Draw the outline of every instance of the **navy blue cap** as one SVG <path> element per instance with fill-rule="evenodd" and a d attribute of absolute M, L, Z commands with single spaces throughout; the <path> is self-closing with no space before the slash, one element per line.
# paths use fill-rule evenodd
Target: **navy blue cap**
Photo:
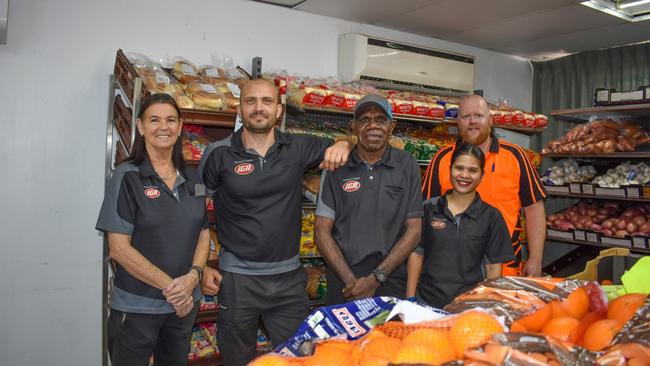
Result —
<path fill-rule="evenodd" d="M 357 119 L 359 110 L 365 105 L 371 103 L 376 105 L 383 109 L 386 114 L 391 121 L 393 116 L 391 107 L 387 99 L 380 95 L 374 94 L 370 94 L 365 96 L 357 102 L 354 112 L 354 118 Z"/>

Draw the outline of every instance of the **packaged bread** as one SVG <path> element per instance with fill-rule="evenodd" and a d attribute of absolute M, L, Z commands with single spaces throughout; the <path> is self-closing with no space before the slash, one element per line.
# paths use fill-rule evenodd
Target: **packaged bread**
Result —
<path fill-rule="evenodd" d="M 163 93 L 167 94 L 173 97 L 181 109 L 182 108 L 190 109 L 194 108 L 194 104 L 190 98 L 184 94 L 182 85 L 173 77 L 168 74 L 159 64 L 155 63 L 143 55 L 135 53 L 131 53 L 127 56 L 136 68 L 138 75 L 142 78 L 144 88 L 152 94 Z"/>
<path fill-rule="evenodd" d="M 186 60 L 178 60 L 173 64 L 172 68 L 172 72 L 173 76 L 177 78 L 181 83 L 186 84 L 199 78 L 198 74 L 198 70 L 196 66 L 190 62 Z"/>
<path fill-rule="evenodd" d="M 186 85 L 186 92 L 191 98 L 197 108 L 203 108 L 217 110 L 221 109 L 224 104 L 224 96 L 211 84 L 207 83 L 203 83 L 197 80 Z"/>
<path fill-rule="evenodd" d="M 224 83 L 230 80 L 226 75 L 225 70 L 221 68 L 211 65 L 207 65 L 199 68 L 198 73 L 199 77 L 204 81 L 213 84 Z"/>
<path fill-rule="evenodd" d="M 224 105 L 223 109 L 231 110 L 235 110 L 239 105 L 240 87 L 236 84 L 230 81 L 222 80 L 222 81 L 211 83 L 219 93 L 223 94 Z"/>

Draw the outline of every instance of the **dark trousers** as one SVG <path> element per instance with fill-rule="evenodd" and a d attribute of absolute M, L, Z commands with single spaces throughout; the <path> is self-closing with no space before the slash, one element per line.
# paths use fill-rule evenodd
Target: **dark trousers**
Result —
<path fill-rule="evenodd" d="M 148 366 L 150 355 L 154 354 L 155 366 L 187 365 L 191 334 L 199 309 L 198 301 L 192 311 L 186 316 L 180 319 L 175 313 L 165 314 L 155 314 L 125 313 L 111 308 L 108 321 L 107 338 L 110 357 L 112 366 Z"/>
<path fill-rule="evenodd" d="M 392 273 L 388 277 L 387 281 L 378 287 L 374 296 L 390 296 L 404 299 L 406 294 L 406 263 L 403 263 Z M 326 270 L 327 286 L 327 305 L 333 305 L 348 302 L 343 296 L 342 292 L 345 286 L 343 282 L 338 277 L 328 266 Z M 350 267 L 352 271 L 357 278 L 369 275 L 381 262 L 383 258 L 376 256 L 369 256 L 359 263 Z"/>
<path fill-rule="evenodd" d="M 217 341 L 225 366 L 244 366 L 252 360 L 255 356 L 257 333 L 260 317 L 269 333 L 270 339 L 274 346 L 278 346 L 292 336 L 308 315 L 309 307 L 309 300 L 306 292 L 307 276 L 304 268 L 300 267 L 296 270 L 281 274 L 267 275 L 246 275 L 222 271 L 223 277 L 219 294 L 219 314 L 217 320 Z"/>

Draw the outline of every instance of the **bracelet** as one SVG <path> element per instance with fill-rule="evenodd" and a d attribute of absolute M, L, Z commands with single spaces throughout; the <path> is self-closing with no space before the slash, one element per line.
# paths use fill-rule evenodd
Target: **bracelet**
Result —
<path fill-rule="evenodd" d="M 198 266 L 194 265 L 190 267 L 190 273 L 193 269 L 194 270 L 197 272 L 198 276 L 198 281 L 200 282 L 202 278 L 203 274 L 203 267 Z"/>

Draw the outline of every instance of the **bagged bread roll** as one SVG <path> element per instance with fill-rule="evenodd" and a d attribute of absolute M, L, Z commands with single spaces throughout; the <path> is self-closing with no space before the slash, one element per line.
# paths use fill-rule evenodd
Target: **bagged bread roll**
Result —
<path fill-rule="evenodd" d="M 186 84 L 190 82 L 194 81 L 198 79 L 198 71 L 196 67 L 190 62 L 185 60 L 181 60 L 174 63 L 173 65 L 173 69 L 172 73 L 181 83 Z"/>
<path fill-rule="evenodd" d="M 223 69 L 211 65 L 209 66 L 205 66 L 201 67 L 198 71 L 199 77 L 204 81 L 211 84 L 216 84 L 228 82 L 230 80 Z"/>
<path fill-rule="evenodd" d="M 221 109 L 223 106 L 223 94 L 219 93 L 215 87 L 211 84 L 195 81 L 189 83 L 186 87 L 186 91 L 196 106 L 211 109 Z"/>

